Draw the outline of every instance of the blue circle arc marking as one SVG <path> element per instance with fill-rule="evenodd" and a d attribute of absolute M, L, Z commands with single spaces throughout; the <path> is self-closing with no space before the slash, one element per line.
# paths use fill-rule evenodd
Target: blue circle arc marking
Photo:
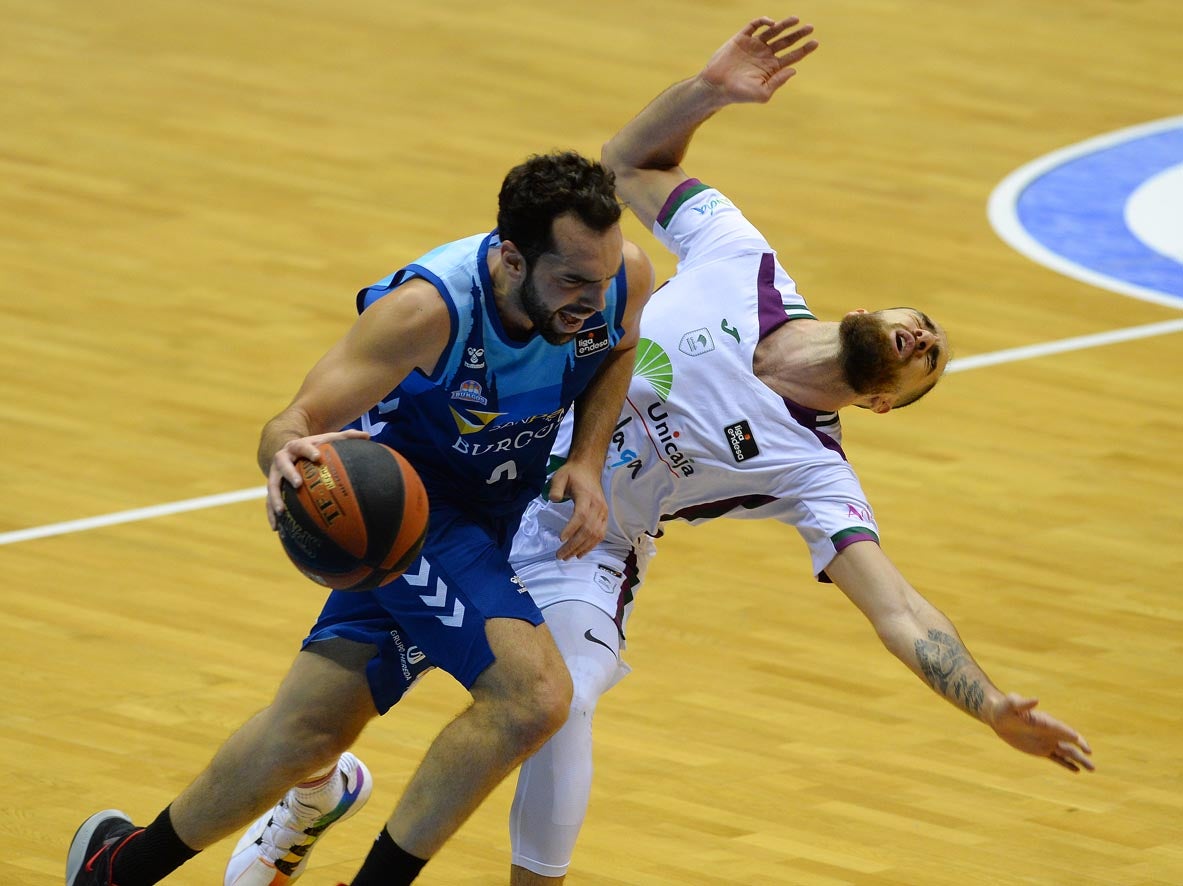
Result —
<path fill-rule="evenodd" d="M 1124 294 L 1183 308 L 1183 264 L 1148 247 L 1129 230 L 1125 212 L 1131 196 L 1150 178 L 1183 163 L 1183 116 L 1115 132 L 1063 149 L 1024 166 L 1001 183 L 990 199 L 990 220 L 1001 237 L 1020 252 L 1063 273 Z M 1183 224 L 1183 207 L 1178 216 Z"/>

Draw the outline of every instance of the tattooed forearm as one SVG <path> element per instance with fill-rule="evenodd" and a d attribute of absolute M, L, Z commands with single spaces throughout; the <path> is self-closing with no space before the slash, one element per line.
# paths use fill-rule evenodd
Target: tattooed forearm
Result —
<path fill-rule="evenodd" d="M 985 692 L 980 682 L 977 667 L 962 644 L 953 636 L 935 629 L 929 629 L 928 638 L 915 640 L 915 649 L 921 670 L 928 683 L 936 690 L 971 714 L 978 715 L 985 697 Z"/>

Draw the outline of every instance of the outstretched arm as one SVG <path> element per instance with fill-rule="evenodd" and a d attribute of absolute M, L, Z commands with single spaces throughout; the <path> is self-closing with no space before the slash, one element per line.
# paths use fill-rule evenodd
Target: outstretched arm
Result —
<path fill-rule="evenodd" d="M 793 67 L 818 47 L 817 41 L 802 42 L 813 30 L 811 25 L 800 25 L 794 16 L 777 22 L 765 16 L 754 20 L 719 49 L 697 75 L 672 86 L 656 98 L 604 146 L 601 160 L 616 173 L 618 193 L 646 226 L 651 229 L 669 193 L 687 178 L 680 165 L 695 131 L 707 119 L 727 104 L 766 101 L 796 73 Z"/>
<path fill-rule="evenodd" d="M 826 573 L 860 609 L 872 623 L 885 646 L 937 692 L 958 707 L 991 727 L 1001 739 L 1021 751 L 1050 759 L 1071 771 L 1093 770 L 1088 742 L 1073 728 L 1036 709 L 1037 700 L 1001 692 L 985 674 L 962 643 L 953 624 L 908 583 L 878 546 L 871 542 L 858 542 L 844 549 L 826 568 Z"/>

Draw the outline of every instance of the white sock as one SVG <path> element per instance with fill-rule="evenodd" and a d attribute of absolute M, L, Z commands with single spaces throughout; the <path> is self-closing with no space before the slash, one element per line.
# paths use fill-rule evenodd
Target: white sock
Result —
<path fill-rule="evenodd" d="M 331 769 L 324 773 L 319 774 L 292 789 L 289 798 L 304 807 L 322 814 L 332 810 L 341 799 L 344 793 L 344 779 L 339 772 L 338 766 L 335 762 Z"/>

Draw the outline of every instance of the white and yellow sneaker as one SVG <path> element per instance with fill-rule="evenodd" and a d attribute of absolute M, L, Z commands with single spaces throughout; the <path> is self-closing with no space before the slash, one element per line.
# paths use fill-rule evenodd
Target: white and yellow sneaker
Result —
<path fill-rule="evenodd" d="M 372 790 L 372 777 L 366 766 L 354 754 L 346 753 L 341 756 L 337 768 L 343 782 L 343 794 L 334 807 L 327 811 L 306 805 L 298 800 L 294 788 L 274 807 L 254 822 L 236 845 L 225 872 L 224 886 L 284 886 L 298 879 L 305 870 L 310 852 L 317 841 L 330 827 L 356 813 L 367 802 Z"/>

